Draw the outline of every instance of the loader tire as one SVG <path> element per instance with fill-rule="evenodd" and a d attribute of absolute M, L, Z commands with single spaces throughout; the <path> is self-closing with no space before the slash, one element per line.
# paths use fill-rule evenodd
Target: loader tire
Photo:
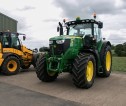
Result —
<path fill-rule="evenodd" d="M 74 85 L 77 87 L 87 89 L 91 87 L 93 85 L 95 76 L 96 69 L 96 65 L 94 56 L 90 54 L 79 54 L 76 58 L 73 64 L 73 70 L 72 68 L 73 77 Z"/>
<path fill-rule="evenodd" d="M 8 56 L 10 57 L 7 57 L 4 61 L 2 65 L 2 73 L 6 75 L 14 75 L 18 73 L 20 68 L 20 63 L 19 59 L 13 56 Z"/>
<path fill-rule="evenodd" d="M 102 73 L 98 73 L 98 76 L 101 77 L 109 77 L 111 73 L 112 62 L 112 58 L 111 47 L 109 46 L 107 46 L 103 48 L 100 54 L 101 61 L 102 67 Z"/>
<path fill-rule="evenodd" d="M 47 67 L 45 55 L 40 55 L 38 59 L 37 58 L 36 68 L 36 72 L 37 76 L 41 81 L 46 82 L 51 82 L 55 80 L 57 78 L 58 74 L 59 73 L 48 73 L 47 71 Z"/>
<path fill-rule="evenodd" d="M 36 63 L 39 56 L 40 55 L 42 54 L 37 53 L 35 54 L 33 54 L 32 64 L 34 67 L 35 69 L 36 67 Z"/>

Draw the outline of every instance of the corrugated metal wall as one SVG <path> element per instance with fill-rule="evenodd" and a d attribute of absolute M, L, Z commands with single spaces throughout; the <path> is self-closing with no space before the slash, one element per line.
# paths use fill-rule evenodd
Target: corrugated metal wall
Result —
<path fill-rule="evenodd" d="M 10 30 L 12 32 L 17 32 L 17 21 L 1 13 L 0 14 L 0 31 L 5 31 Z"/>

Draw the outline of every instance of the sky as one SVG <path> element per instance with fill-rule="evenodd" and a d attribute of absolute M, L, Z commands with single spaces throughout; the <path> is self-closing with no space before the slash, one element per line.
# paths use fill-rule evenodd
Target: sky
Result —
<path fill-rule="evenodd" d="M 58 21 L 62 22 L 64 18 L 68 20 L 75 20 L 76 17 L 79 16 L 82 18 L 86 18 L 91 17 L 94 11 L 97 13 L 97 20 L 101 21 L 104 23 L 104 27 L 102 30 L 102 36 L 108 40 L 113 44 L 117 44 L 121 43 L 126 42 L 126 20 L 125 22 L 126 16 L 126 0 L 94 0 L 96 1 L 88 0 L 39 0 L 0 0 L 0 12 L 13 18 L 18 21 L 18 32 L 22 33 L 26 33 L 27 39 L 25 42 L 23 41 L 24 44 L 30 48 L 34 48 L 36 47 L 38 48 L 44 46 L 48 46 L 48 42 L 49 38 L 58 35 L 57 31 Z"/>

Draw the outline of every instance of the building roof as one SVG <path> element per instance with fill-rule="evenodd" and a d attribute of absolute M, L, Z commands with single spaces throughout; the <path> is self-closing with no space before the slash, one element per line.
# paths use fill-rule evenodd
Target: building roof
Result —
<path fill-rule="evenodd" d="M 4 14 L 0 12 L 0 14 L 11 19 L 12 20 L 18 22 L 18 21 Z"/>

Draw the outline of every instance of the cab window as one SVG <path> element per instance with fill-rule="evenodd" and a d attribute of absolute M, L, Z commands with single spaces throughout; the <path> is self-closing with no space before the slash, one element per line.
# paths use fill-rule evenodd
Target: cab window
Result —
<path fill-rule="evenodd" d="M 99 40 L 100 42 L 101 36 L 101 29 L 99 29 L 97 24 L 94 24 L 94 36 L 98 42 Z"/>
<path fill-rule="evenodd" d="M 16 49 L 20 49 L 20 43 L 17 35 L 12 33 L 11 36 L 11 47 Z"/>
<path fill-rule="evenodd" d="M 10 46 L 10 38 L 8 33 L 4 33 L 6 34 L 3 34 L 3 40 L 2 44 L 4 48 L 9 48 Z"/>

